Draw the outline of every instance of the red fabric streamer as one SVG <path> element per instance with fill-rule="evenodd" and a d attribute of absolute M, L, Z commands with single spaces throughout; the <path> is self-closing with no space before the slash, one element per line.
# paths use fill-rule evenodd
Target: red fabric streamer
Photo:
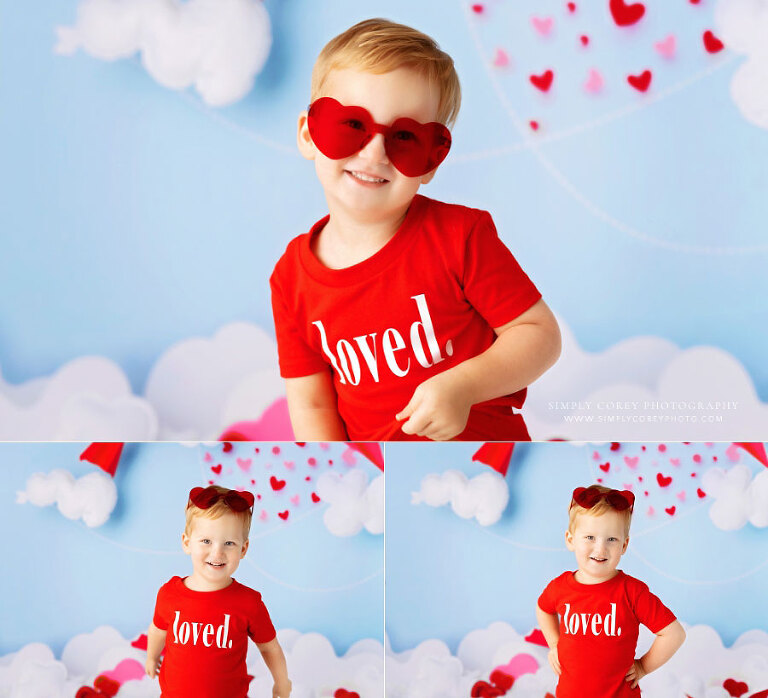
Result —
<path fill-rule="evenodd" d="M 734 445 L 741 447 L 766 467 L 768 467 L 768 458 L 764 444 L 760 442 L 734 442 Z"/>
<path fill-rule="evenodd" d="M 516 443 L 496 442 L 485 443 L 485 444 L 478 449 L 472 457 L 472 461 L 478 461 L 491 467 L 505 477 L 507 473 L 512 454 Z"/>
<path fill-rule="evenodd" d="M 124 445 L 124 443 L 117 443 L 113 442 L 103 443 L 96 442 L 87 447 L 80 456 L 80 460 L 84 460 L 95 465 L 114 477 Z"/>

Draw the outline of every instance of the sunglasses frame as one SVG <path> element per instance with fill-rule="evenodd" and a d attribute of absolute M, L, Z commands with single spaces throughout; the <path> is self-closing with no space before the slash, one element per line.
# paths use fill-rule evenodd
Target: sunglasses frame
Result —
<path fill-rule="evenodd" d="M 223 500 L 230 510 L 236 513 L 240 513 L 253 508 L 255 499 L 253 494 L 246 490 L 240 491 L 231 489 L 224 493 L 218 492 L 214 486 L 196 487 L 191 489 L 189 493 L 187 508 L 193 505 L 200 509 L 206 510 L 212 507 L 219 501 Z"/>
<path fill-rule="evenodd" d="M 630 513 L 633 511 L 635 499 L 634 493 L 628 490 L 621 490 L 611 489 L 606 492 L 602 492 L 594 485 L 587 487 L 577 487 L 573 492 L 571 506 L 577 505 L 585 509 L 591 509 L 603 499 L 616 511 L 624 511 L 629 508 Z"/>

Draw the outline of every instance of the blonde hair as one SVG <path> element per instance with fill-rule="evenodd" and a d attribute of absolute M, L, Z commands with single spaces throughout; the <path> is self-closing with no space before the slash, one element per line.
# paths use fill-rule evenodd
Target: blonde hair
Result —
<path fill-rule="evenodd" d="M 248 540 L 252 516 L 251 508 L 241 512 L 234 511 L 227 505 L 223 499 L 219 499 L 216 503 L 207 509 L 198 508 L 190 499 L 185 513 L 186 519 L 184 534 L 188 537 L 190 537 L 194 519 L 198 517 L 215 520 L 226 514 L 230 514 L 241 520 L 243 527 L 244 539 Z M 232 490 L 219 486 L 212 486 L 219 494 L 225 495 Z"/>
<path fill-rule="evenodd" d="M 620 512 L 610 505 L 608 501 L 604 498 L 599 501 L 592 507 L 588 509 L 581 506 L 572 498 L 569 510 L 569 520 L 568 531 L 572 534 L 574 532 L 577 518 L 582 515 L 600 516 L 610 511 L 615 512 L 624 518 L 625 528 L 625 537 L 628 537 L 631 524 L 632 511 L 628 508 Z M 611 492 L 611 488 L 599 485 L 590 485 L 603 493 Z"/>
<path fill-rule="evenodd" d="M 379 18 L 361 21 L 328 42 L 319 54 L 313 69 L 311 85 L 311 102 L 323 96 L 322 92 L 325 81 L 332 70 L 349 68 L 375 74 L 382 74 L 401 68 L 413 69 L 426 78 L 429 83 L 437 87 L 440 93 L 437 120 L 450 127 L 455 121 L 460 107 L 461 93 L 459 81 L 451 57 L 439 48 L 438 44 L 430 37 L 410 27 Z"/>

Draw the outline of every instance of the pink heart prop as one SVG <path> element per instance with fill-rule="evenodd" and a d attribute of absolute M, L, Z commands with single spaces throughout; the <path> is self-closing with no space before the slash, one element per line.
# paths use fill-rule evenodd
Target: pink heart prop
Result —
<path fill-rule="evenodd" d="M 213 457 L 211 453 L 207 452 L 204 457 L 204 461 L 207 462 L 211 462 L 213 461 Z"/>
<path fill-rule="evenodd" d="M 510 60 L 508 55 L 506 51 L 500 48 L 497 48 L 494 55 L 493 61 L 493 65 L 497 67 L 506 67 L 510 64 Z"/>
<path fill-rule="evenodd" d="M 731 444 L 726 451 L 726 456 L 728 460 L 734 463 L 738 462 L 741 456 L 739 447 L 735 444 Z"/>
<path fill-rule="evenodd" d="M 587 92 L 596 93 L 602 90 L 604 83 L 602 75 L 595 69 L 590 69 L 586 82 L 584 84 L 584 88 Z"/>
<path fill-rule="evenodd" d="M 295 463 L 292 461 L 284 461 L 284 466 L 289 470 L 294 470 L 295 468 Z"/>
<path fill-rule="evenodd" d="M 112 671 L 102 672 L 101 675 L 115 681 L 121 685 L 127 681 L 141 679 L 145 673 L 144 668 L 136 659 L 125 659 L 120 662 Z"/>
<path fill-rule="evenodd" d="M 243 472 L 247 472 L 250 468 L 252 464 L 252 458 L 239 458 L 239 456 L 236 460 L 237 465 Z"/>
<path fill-rule="evenodd" d="M 548 35 L 551 31 L 553 26 L 553 20 L 551 17 L 541 18 L 535 16 L 531 18 L 531 22 L 534 28 L 540 35 L 544 36 Z"/>
<path fill-rule="evenodd" d="M 298 506 L 300 501 L 300 496 L 297 494 L 290 497 L 290 502 L 296 506 Z"/>
<path fill-rule="evenodd" d="M 639 461 L 639 456 L 630 457 L 625 455 L 624 461 L 627 466 L 632 469 L 636 469 L 638 465 Z"/>
<path fill-rule="evenodd" d="M 680 459 L 678 458 L 670 458 L 670 463 L 674 466 L 679 466 L 680 464 Z"/>
<path fill-rule="evenodd" d="M 677 493 L 677 499 L 682 502 L 685 501 L 686 496 L 686 492 L 682 489 L 681 491 Z"/>
<path fill-rule="evenodd" d="M 664 39 L 653 44 L 655 49 L 662 57 L 669 59 L 674 57 L 676 50 L 676 37 L 671 34 Z"/>
<path fill-rule="evenodd" d="M 347 466 L 352 466 L 356 465 L 357 461 L 356 452 L 352 449 L 348 447 L 342 454 L 342 460 Z"/>
<path fill-rule="evenodd" d="M 262 510 L 259 516 L 259 519 L 262 521 L 267 521 L 268 519 L 268 515 L 266 511 L 267 510 Z"/>
<path fill-rule="evenodd" d="M 650 506 L 647 511 L 647 515 L 650 517 L 654 516 L 655 512 L 655 509 L 651 506 Z"/>
<path fill-rule="evenodd" d="M 512 658 L 506 665 L 497 666 L 494 670 L 497 670 L 516 679 L 525 674 L 530 673 L 536 673 L 539 667 L 537 660 L 532 655 L 521 653 Z"/>

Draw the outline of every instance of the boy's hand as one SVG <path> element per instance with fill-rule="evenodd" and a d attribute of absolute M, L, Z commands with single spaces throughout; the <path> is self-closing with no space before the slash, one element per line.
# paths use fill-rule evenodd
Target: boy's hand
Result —
<path fill-rule="evenodd" d="M 404 409 L 394 417 L 399 421 L 407 420 L 401 427 L 405 434 L 416 434 L 434 440 L 448 440 L 458 435 L 465 429 L 472 403 L 468 398 L 460 381 L 454 380 L 450 370 L 431 377 L 417 386 L 411 399 Z"/>
<path fill-rule="evenodd" d="M 643 678 L 647 673 L 644 669 L 640 661 L 640 660 L 635 659 L 632 666 L 628 671 L 625 677 L 625 681 L 630 682 L 630 688 L 634 689 L 638 684 L 639 680 Z"/>
<path fill-rule="evenodd" d="M 161 662 L 160 658 L 155 659 L 148 657 L 145 664 L 145 669 L 146 673 L 150 678 L 154 678 L 157 676 L 159 667 Z"/>
<path fill-rule="evenodd" d="M 558 652 L 556 647 L 549 650 L 548 656 L 548 660 L 554 672 L 559 676 L 561 675 L 562 671 L 559 660 Z"/>
<path fill-rule="evenodd" d="M 274 685 L 272 694 L 273 698 L 289 698 L 292 688 L 292 683 L 288 680 L 280 684 L 276 683 Z"/>

